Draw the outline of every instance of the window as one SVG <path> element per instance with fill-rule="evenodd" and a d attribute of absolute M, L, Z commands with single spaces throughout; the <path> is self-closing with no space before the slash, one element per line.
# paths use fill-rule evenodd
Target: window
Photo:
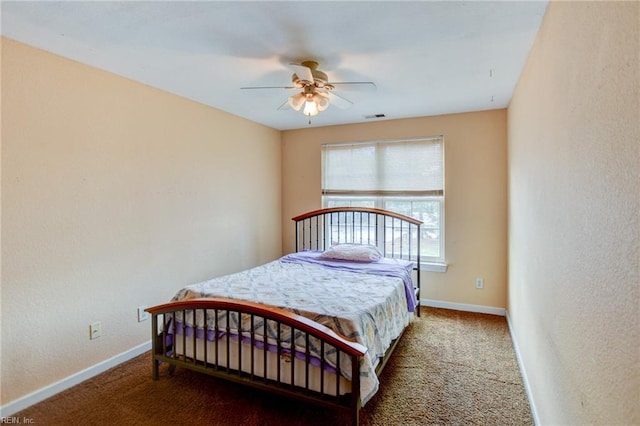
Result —
<path fill-rule="evenodd" d="M 444 141 L 442 136 L 436 137 L 399 140 L 390 140 L 353 143 L 327 144 L 322 146 L 322 202 L 324 207 L 338 207 L 345 206 L 382 208 L 416 218 L 423 221 L 420 238 L 421 256 L 425 262 L 444 264 Z"/>

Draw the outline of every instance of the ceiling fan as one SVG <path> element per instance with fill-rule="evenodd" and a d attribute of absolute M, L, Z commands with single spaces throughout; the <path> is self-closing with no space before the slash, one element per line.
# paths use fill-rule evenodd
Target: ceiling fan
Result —
<path fill-rule="evenodd" d="M 293 70 L 291 86 L 273 86 L 243 87 L 240 89 L 297 89 L 298 93 L 290 96 L 278 109 L 286 109 L 290 107 L 297 111 L 301 110 L 304 105 L 303 114 L 309 117 L 314 116 L 323 111 L 331 104 L 344 110 L 354 104 L 349 100 L 332 92 L 337 88 L 345 90 L 375 90 L 377 86 L 372 82 L 330 82 L 326 73 L 318 69 L 318 62 L 310 60 L 305 61 L 300 64 L 289 64 Z"/>

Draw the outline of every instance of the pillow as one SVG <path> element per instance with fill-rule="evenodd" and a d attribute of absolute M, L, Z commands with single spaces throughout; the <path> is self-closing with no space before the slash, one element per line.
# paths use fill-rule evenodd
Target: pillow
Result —
<path fill-rule="evenodd" d="M 320 257 L 324 259 L 353 261 L 360 262 L 377 262 L 383 257 L 378 248 L 372 245 L 360 244 L 339 244 L 332 246 L 321 254 Z"/>

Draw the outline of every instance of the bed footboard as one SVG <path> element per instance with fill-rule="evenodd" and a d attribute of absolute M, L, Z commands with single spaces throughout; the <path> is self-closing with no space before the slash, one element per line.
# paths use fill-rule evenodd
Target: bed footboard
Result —
<path fill-rule="evenodd" d="M 359 367 L 366 350 L 364 346 L 347 340 L 326 327 L 291 312 L 254 303 L 222 298 L 200 298 L 167 303 L 146 309 L 152 316 L 152 369 L 154 381 L 159 379 L 159 367 L 162 362 L 169 363 L 170 370 L 178 366 L 305 401 L 349 411 L 354 425 L 358 424 L 361 405 Z"/>

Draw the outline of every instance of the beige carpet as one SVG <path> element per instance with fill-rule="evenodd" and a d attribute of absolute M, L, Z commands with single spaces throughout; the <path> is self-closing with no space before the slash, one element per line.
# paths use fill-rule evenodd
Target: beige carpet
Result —
<path fill-rule="evenodd" d="M 411 324 L 380 378 L 382 387 L 374 397 L 361 411 L 361 425 L 532 425 L 533 422 L 504 317 L 422 307 L 423 316 Z M 192 424 L 213 425 L 332 425 L 347 424 L 350 418 L 343 413 L 268 394 L 186 370 L 177 369 L 173 378 L 162 368 L 160 381 L 154 382 L 150 377 L 151 359 L 147 353 L 14 415 L 31 419 L 38 425 L 180 425 Z"/>

